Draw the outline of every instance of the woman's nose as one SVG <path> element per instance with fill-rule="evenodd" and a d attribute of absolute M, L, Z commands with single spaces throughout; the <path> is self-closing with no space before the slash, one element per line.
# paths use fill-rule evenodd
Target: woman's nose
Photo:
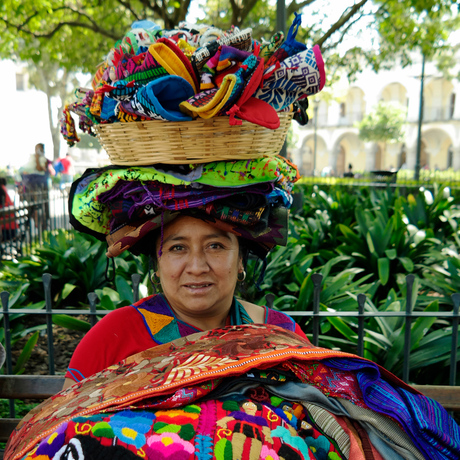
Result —
<path fill-rule="evenodd" d="M 201 251 L 193 251 L 190 255 L 189 259 L 187 263 L 187 270 L 191 273 L 200 273 L 209 271 L 210 268 L 205 254 Z"/>

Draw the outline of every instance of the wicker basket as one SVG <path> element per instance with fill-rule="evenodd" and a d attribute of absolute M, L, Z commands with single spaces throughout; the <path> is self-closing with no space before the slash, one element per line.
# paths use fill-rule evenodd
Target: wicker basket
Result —
<path fill-rule="evenodd" d="M 202 163 L 226 160 L 259 158 L 265 156 L 273 156 L 279 153 L 283 145 L 293 114 L 283 112 L 278 114 L 280 119 L 280 127 L 274 131 L 246 121 L 241 125 L 230 126 L 228 117 L 217 117 L 207 120 L 201 119 L 185 122 L 150 121 L 97 125 L 95 129 L 100 142 L 114 165 L 148 165 L 157 163 L 174 164 Z"/>

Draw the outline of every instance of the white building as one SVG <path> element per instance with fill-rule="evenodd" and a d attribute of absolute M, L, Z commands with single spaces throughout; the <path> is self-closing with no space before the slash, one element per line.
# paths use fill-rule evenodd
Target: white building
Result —
<path fill-rule="evenodd" d="M 291 154 L 303 175 L 312 175 L 314 168 L 318 174 L 325 168 L 331 168 L 336 176 L 342 176 L 350 163 L 355 171 L 387 170 L 403 168 L 414 169 L 416 162 L 420 100 L 422 61 L 421 55 L 410 67 L 381 71 L 377 74 L 370 70 L 364 70 L 352 84 L 344 79 L 331 90 L 332 96 L 340 95 L 328 103 L 319 96 L 311 98 L 311 104 L 318 103 L 316 122 L 312 119 L 306 126 L 302 127 L 295 123 L 298 142 Z M 456 79 L 448 80 L 438 71 L 434 63 L 426 62 L 424 84 L 424 105 L 421 144 L 420 166 L 443 170 L 450 168 L 460 170 L 460 102 L 456 96 L 460 90 L 460 82 Z M 395 144 L 385 144 L 365 142 L 359 139 L 355 122 L 362 120 L 363 116 L 371 111 L 379 101 L 397 102 L 408 110 L 404 131 L 404 142 Z"/>

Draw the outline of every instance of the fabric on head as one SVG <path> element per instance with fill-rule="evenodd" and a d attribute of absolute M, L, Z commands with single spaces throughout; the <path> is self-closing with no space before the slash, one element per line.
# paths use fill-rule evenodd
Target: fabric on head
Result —
<path fill-rule="evenodd" d="M 159 38 L 156 42 L 149 47 L 149 51 L 153 56 L 167 71 L 171 75 L 175 75 L 184 78 L 192 87 L 195 94 L 198 90 L 199 86 L 197 77 L 189 60 L 178 46 L 172 41 L 166 38 Z"/>
<path fill-rule="evenodd" d="M 137 245 L 132 252 L 136 254 L 145 253 L 143 246 L 138 244 L 148 233 L 161 228 L 179 215 L 190 215 L 218 228 L 236 235 L 255 244 L 250 247 L 250 251 L 259 257 L 264 258 L 275 245 L 285 245 L 287 241 L 287 232 L 288 210 L 282 207 L 269 209 L 263 232 L 241 223 L 247 218 L 247 214 L 238 214 L 239 219 L 235 217 L 236 211 L 228 207 L 226 216 L 221 212 L 214 212 L 201 209 L 193 208 L 178 212 L 165 211 L 146 220 L 139 222 L 129 222 L 116 228 L 106 236 L 108 246 L 107 257 L 116 257 L 124 251 L 132 248 Z"/>
<path fill-rule="evenodd" d="M 205 207 L 208 203 L 225 200 L 229 205 L 236 204 L 238 208 L 250 210 L 264 208 L 268 205 L 266 196 L 272 192 L 274 187 L 272 182 L 250 185 L 236 190 L 230 187 L 218 187 L 203 186 L 199 188 L 193 188 L 189 186 L 164 184 L 160 182 L 140 182 L 119 180 L 112 189 L 102 193 L 99 197 L 99 202 L 106 205 L 110 209 L 112 216 L 111 228 L 116 227 L 121 223 L 130 220 L 137 220 L 146 218 L 149 214 L 158 213 L 164 210 L 177 211 L 197 207 Z"/>
<path fill-rule="evenodd" d="M 289 164 L 286 159 L 279 157 L 271 157 L 251 160 L 226 161 L 207 163 L 202 165 L 197 169 L 200 173 L 194 176 L 192 181 L 185 180 L 172 174 L 168 174 L 166 164 L 157 170 L 153 167 L 133 167 L 129 168 L 112 166 L 96 169 L 89 169 L 79 178 L 72 185 L 69 198 L 69 206 L 70 220 L 73 226 L 81 231 L 91 234 L 103 240 L 111 230 L 110 224 L 111 214 L 107 206 L 99 200 L 100 195 L 107 193 L 120 181 L 130 181 L 136 184 L 153 181 L 174 185 L 185 185 L 198 188 L 204 185 L 216 187 L 221 186 L 239 188 L 261 183 L 272 182 L 279 188 L 290 194 L 292 184 L 299 178 L 297 169 Z M 172 171 L 178 169 L 172 167 Z"/>
<path fill-rule="evenodd" d="M 325 77 L 324 64 L 319 47 L 320 46 L 316 45 L 313 49 L 309 49 L 288 58 L 277 67 L 273 66 L 267 69 L 264 74 L 264 78 L 263 87 L 256 92 L 254 97 L 262 100 L 273 106 L 276 111 L 282 111 L 298 100 L 321 91 L 325 83 Z"/>
<path fill-rule="evenodd" d="M 194 94 L 192 86 L 183 78 L 171 75 L 169 75 L 150 82 L 140 88 L 129 101 L 125 101 L 119 102 L 125 111 L 151 119 L 174 121 L 188 121 L 192 119 L 179 110 L 179 104 L 185 99 Z"/>

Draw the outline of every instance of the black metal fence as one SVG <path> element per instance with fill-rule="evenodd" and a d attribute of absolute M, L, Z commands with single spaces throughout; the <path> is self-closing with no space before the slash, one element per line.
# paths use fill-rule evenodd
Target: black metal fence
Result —
<path fill-rule="evenodd" d="M 314 289 L 312 311 L 291 311 L 285 312 L 294 318 L 311 319 L 311 332 L 307 334 L 314 345 L 319 345 L 319 337 L 320 319 L 326 317 L 352 317 L 357 318 L 357 345 L 356 354 L 363 357 L 365 336 L 364 329 L 366 320 L 377 317 L 403 317 L 405 321 L 404 356 L 403 373 L 402 380 L 409 382 L 411 339 L 411 323 L 419 317 L 436 317 L 451 321 L 452 326 L 450 370 L 449 385 L 456 385 L 457 355 L 458 346 L 460 294 L 452 294 L 453 306 L 452 311 L 430 312 L 412 309 L 414 275 L 407 275 L 406 280 L 407 285 L 406 310 L 402 311 L 369 312 L 365 311 L 366 296 L 362 294 L 357 295 L 357 309 L 353 311 L 320 311 L 320 300 L 322 275 L 313 273 L 312 278 Z M 95 293 L 88 293 L 89 309 L 53 309 L 51 290 L 51 274 L 44 274 L 43 279 L 45 302 L 45 309 L 9 308 L 9 292 L 3 291 L 0 295 L 1 300 L 6 354 L 6 373 L 11 374 L 13 370 L 10 323 L 11 317 L 18 315 L 43 315 L 46 326 L 48 349 L 48 366 L 50 375 L 55 375 L 54 354 L 54 340 L 52 316 L 56 314 L 64 314 L 73 316 L 88 315 L 91 327 L 98 321 L 97 317 L 108 314 L 110 310 L 96 308 L 98 299 Z M 135 273 L 132 277 L 133 298 L 135 303 L 139 298 L 139 288 L 141 276 Z M 272 307 L 274 298 L 269 294 L 266 299 L 267 306 Z"/>
<path fill-rule="evenodd" d="M 5 260 L 13 259 L 22 255 L 30 255 L 36 245 L 41 244 L 49 238 L 49 232 L 58 229 L 70 229 L 67 201 L 68 201 L 68 190 L 56 188 L 26 193 L 22 193 L 19 187 L 15 192 L 13 206 L 0 208 L 0 225 L 1 229 L 0 238 L 0 259 Z"/>

